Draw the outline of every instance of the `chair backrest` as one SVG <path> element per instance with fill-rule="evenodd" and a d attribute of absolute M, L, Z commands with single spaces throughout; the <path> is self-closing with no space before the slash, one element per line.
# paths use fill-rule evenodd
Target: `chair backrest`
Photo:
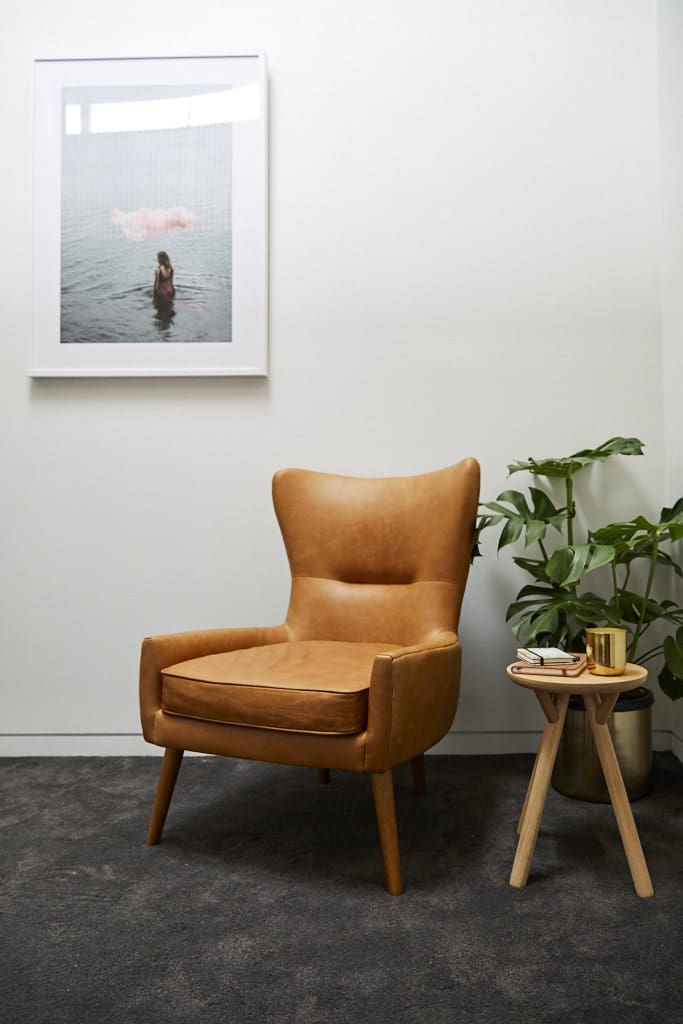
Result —
<path fill-rule="evenodd" d="M 338 640 L 414 644 L 442 631 L 456 631 L 468 572 L 479 496 L 479 464 L 470 457 L 445 469 L 412 477 L 356 478 L 296 469 L 281 469 L 273 479 L 273 500 L 292 572 L 292 589 L 286 623 L 292 640 Z"/>

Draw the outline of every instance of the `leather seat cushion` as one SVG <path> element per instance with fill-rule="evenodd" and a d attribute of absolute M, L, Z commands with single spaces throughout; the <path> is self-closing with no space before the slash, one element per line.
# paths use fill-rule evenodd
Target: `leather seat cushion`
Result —
<path fill-rule="evenodd" d="M 320 734 L 350 734 L 363 731 L 367 724 L 368 692 L 373 662 L 376 655 L 397 648 L 391 644 L 337 642 L 331 641 L 293 641 L 210 655 L 172 665 L 162 671 L 162 710 L 169 714 L 227 724 Z"/>

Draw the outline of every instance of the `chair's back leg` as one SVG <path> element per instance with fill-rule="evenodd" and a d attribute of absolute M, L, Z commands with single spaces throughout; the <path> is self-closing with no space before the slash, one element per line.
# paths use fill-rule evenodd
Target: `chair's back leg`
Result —
<path fill-rule="evenodd" d="M 381 849 L 384 863 L 387 888 L 390 894 L 394 896 L 400 895 L 403 890 L 393 785 L 392 772 L 389 770 L 382 773 L 372 773 L 371 777 Z"/>
<path fill-rule="evenodd" d="M 424 753 L 411 760 L 411 766 L 415 793 L 419 796 L 424 796 L 426 792 L 425 763 Z"/>
<path fill-rule="evenodd" d="M 171 748 L 166 748 L 163 759 L 153 808 L 146 840 L 146 845 L 155 845 L 159 843 L 165 822 L 183 756 L 184 751 Z"/>

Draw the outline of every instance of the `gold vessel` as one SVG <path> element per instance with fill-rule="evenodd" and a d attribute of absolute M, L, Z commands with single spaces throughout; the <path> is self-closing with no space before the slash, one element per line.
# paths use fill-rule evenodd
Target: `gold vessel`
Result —
<path fill-rule="evenodd" d="M 626 664 L 626 630 L 622 628 L 611 628 L 601 627 L 586 630 L 586 644 L 587 668 L 592 674 L 605 676 L 620 675 L 624 672 Z"/>
<path fill-rule="evenodd" d="M 655 698 L 648 688 L 640 687 L 621 695 L 610 718 L 608 725 L 629 799 L 634 800 L 646 795 L 650 790 L 652 761 L 652 706 Z M 582 699 L 578 695 L 571 698 L 552 778 L 552 786 L 564 795 L 593 802 L 609 802 L 609 795 Z"/>

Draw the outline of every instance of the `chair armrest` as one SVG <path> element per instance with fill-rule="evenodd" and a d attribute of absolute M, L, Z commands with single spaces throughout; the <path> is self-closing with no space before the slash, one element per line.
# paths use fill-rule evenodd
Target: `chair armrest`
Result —
<path fill-rule="evenodd" d="M 141 653 L 139 685 L 142 727 L 145 738 L 151 742 L 154 715 L 161 707 L 161 671 L 177 663 L 212 654 L 282 642 L 288 639 L 286 627 L 281 625 L 272 627 L 253 627 L 200 630 L 147 637 L 143 640 Z"/>
<path fill-rule="evenodd" d="M 461 660 L 461 645 L 455 633 L 442 633 L 423 644 L 377 655 L 374 662 L 369 691 L 368 723 L 365 765 L 367 771 L 384 771 L 396 764 L 409 760 L 433 746 L 449 729 L 454 717 L 459 697 Z"/>

